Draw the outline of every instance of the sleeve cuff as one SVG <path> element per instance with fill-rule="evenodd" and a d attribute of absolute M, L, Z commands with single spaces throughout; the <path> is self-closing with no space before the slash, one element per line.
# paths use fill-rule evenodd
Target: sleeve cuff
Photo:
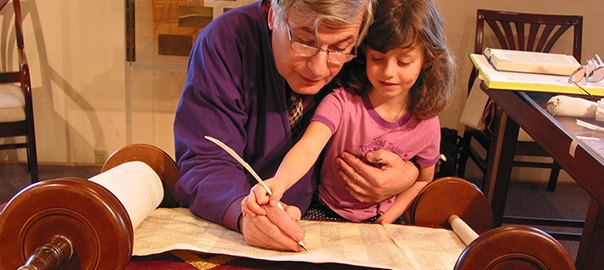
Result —
<path fill-rule="evenodd" d="M 242 214 L 241 207 L 241 202 L 245 196 L 241 196 L 232 202 L 232 204 L 228 207 L 222 220 L 222 224 L 226 227 L 232 230 L 240 232 L 239 225 L 239 219 Z"/>

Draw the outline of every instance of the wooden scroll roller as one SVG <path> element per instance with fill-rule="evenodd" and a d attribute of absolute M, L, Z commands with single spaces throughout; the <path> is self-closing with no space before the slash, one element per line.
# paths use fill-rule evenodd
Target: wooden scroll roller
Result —
<path fill-rule="evenodd" d="M 154 146 L 137 144 L 125 147 L 112 154 L 102 168 L 101 174 L 89 179 L 69 178 L 46 180 L 29 186 L 12 198 L 0 216 L 0 269 L 34 269 L 38 270 L 59 269 L 125 269 L 132 254 L 134 228 L 156 207 L 175 207 L 177 203 L 174 187 L 178 177 L 178 171 L 174 162 L 169 155 Z"/>
<path fill-rule="evenodd" d="M 428 226 L 445 226 L 450 225 L 455 232 L 467 246 L 457 261 L 454 270 L 494 269 L 576 269 L 573 261 L 569 254 L 556 240 L 546 233 L 538 229 L 525 226 L 513 225 L 492 229 L 493 214 L 489 203 L 480 190 L 473 184 L 463 179 L 455 177 L 445 177 L 433 181 L 422 190 L 408 211 L 408 217 L 412 224 Z M 479 236 L 472 228 L 491 229 Z"/>

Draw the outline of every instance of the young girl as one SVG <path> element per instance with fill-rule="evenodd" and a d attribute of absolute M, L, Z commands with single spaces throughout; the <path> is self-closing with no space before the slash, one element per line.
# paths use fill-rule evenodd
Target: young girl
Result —
<path fill-rule="evenodd" d="M 401 216 L 420 191 L 433 179 L 435 166 L 439 158 L 440 126 L 438 115 L 448 104 L 453 90 L 453 74 L 454 64 L 445 44 L 441 18 L 432 0 L 381 0 L 373 23 L 356 60 L 346 65 L 337 79 L 342 86 L 324 98 L 317 109 L 312 121 L 302 137 L 286 155 L 274 177 L 265 181 L 272 192 L 271 197 L 261 185 L 256 185 L 242 202 L 243 215 L 263 215 L 267 213 L 259 206 L 268 203 L 275 206 L 285 191 L 305 175 L 321 154 L 324 147 L 328 145 L 321 171 L 321 182 L 304 218 L 311 219 L 363 222 L 391 223 Z M 407 190 L 398 195 L 378 203 L 358 201 L 347 192 L 345 184 L 340 178 L 336 161 L 338 154 L 347 151 L 364 158 L 366 154 L 380 149 L 387 150 L 398 154 L 405 160 L 415 159 L 420 171 L 418 179 L 409 185 Z"/>

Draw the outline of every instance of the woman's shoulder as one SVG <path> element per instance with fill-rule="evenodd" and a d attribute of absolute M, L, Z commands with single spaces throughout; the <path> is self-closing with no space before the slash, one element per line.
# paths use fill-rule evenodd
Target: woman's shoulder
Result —
<path fill-rule="evenodd" d="M 209 23 L 220 22 L 218 23 L 223 24 L 230 25 L 224 22 L 232 22 L 239 23 L 243 21 L 261 21 L 266 22 L 266 16 L 263 14 L 261 4 L 257 2 L 250 4 L 231 9 L 225 12 L 214 19 Z"/>
<path fill-rule="evenodd" d="M 259 3 L 253 3 L 248 5 L 232 9 L 222 14 L 213 20 L 206 26 L 202 32 L 206 32 L 207 35 L 214 36 L 229 37 L 227 36 L 236 37 L 242 37 L 259 35 L 268 31 L 268 27 L 266 18 L 263 14 Z"/>

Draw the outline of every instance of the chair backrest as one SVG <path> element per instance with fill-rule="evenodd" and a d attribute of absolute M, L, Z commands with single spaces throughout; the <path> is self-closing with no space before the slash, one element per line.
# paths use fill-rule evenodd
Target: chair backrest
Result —
<path fill-rule="evenodd" d="M 477 9 L 476 33 L 474 53 L 480 54 L 484 51 L 485 23 L 486 22 L 496 37 L 502 49 L 506 49 L 539 52 L 550 52 L 553 46 L 566 31 L 572 27 L 574 28 L 573 41 L 573 56 L 581 62 L 582 31 L 583 20 L 582 16 L 520 13 Z M 469 79 L 468 94 L 471 89 L 477 76 L 477 71 L 474 67 Z"/>
<path fill-rule="evenodd" d="M 8 0 L 0 0 L 0 10 L 2 10 L 2 9 L 8 2 Z"/>
<path fill-rule="evenodd" d="M 27 61 L 25 60 L 23 32 L 22 19 L 21 8 L 19 0 L 13 0 L 13 5 L 15 20 L 15 28 L 16 42 L 18 54 L 21 63 L 19 68 L 22 72 L 6 72 L 0 73 L 0 83 L 10 83 L 21 82 L 25 79 L 28 80 L 29 85 L 29 74 L 23 78 L 21 77 L 23 72 L 29 72 L 27 65 Z M 9 1 L 10 0 L 0 0 L 0 11 L 4 8 Z M 25 68 L 28 70 L 23 71 L 23 68 Z M 8 59 L 8 55 L 6 58 L 4 56 L 3 58 Z"/>
<path fill-rule="evenodd" d="M 29 67 L 24 48 L 21 6 L 19 0 L 12 0 L 13 4 L 14 17 L 14 23 L 17 49 L 16 50 L 19 61 L 19 66 L 17 71 L 13 70 L 7 65 L 5 71 L 0 71 L 0 84 L 6 84 L 19 83 L 25 104 L 24 110 L 27 124 L 28 131 L 22 131 L 18 130 L 14 127 L 11 127 L 15 132 L 0 132 L 0 136 L 16 136 L 21 135 L 34 134 L 33 125 L 33 109 L 31 91 L 31 84 L 29 71 Z M 3 10 L 11 0 L 0 0 L 0 10 Z M 10 57 L 3 54 L 0 60 L 4 61 Z M 3 36 L 2 42 L 5 41 Z"/>

